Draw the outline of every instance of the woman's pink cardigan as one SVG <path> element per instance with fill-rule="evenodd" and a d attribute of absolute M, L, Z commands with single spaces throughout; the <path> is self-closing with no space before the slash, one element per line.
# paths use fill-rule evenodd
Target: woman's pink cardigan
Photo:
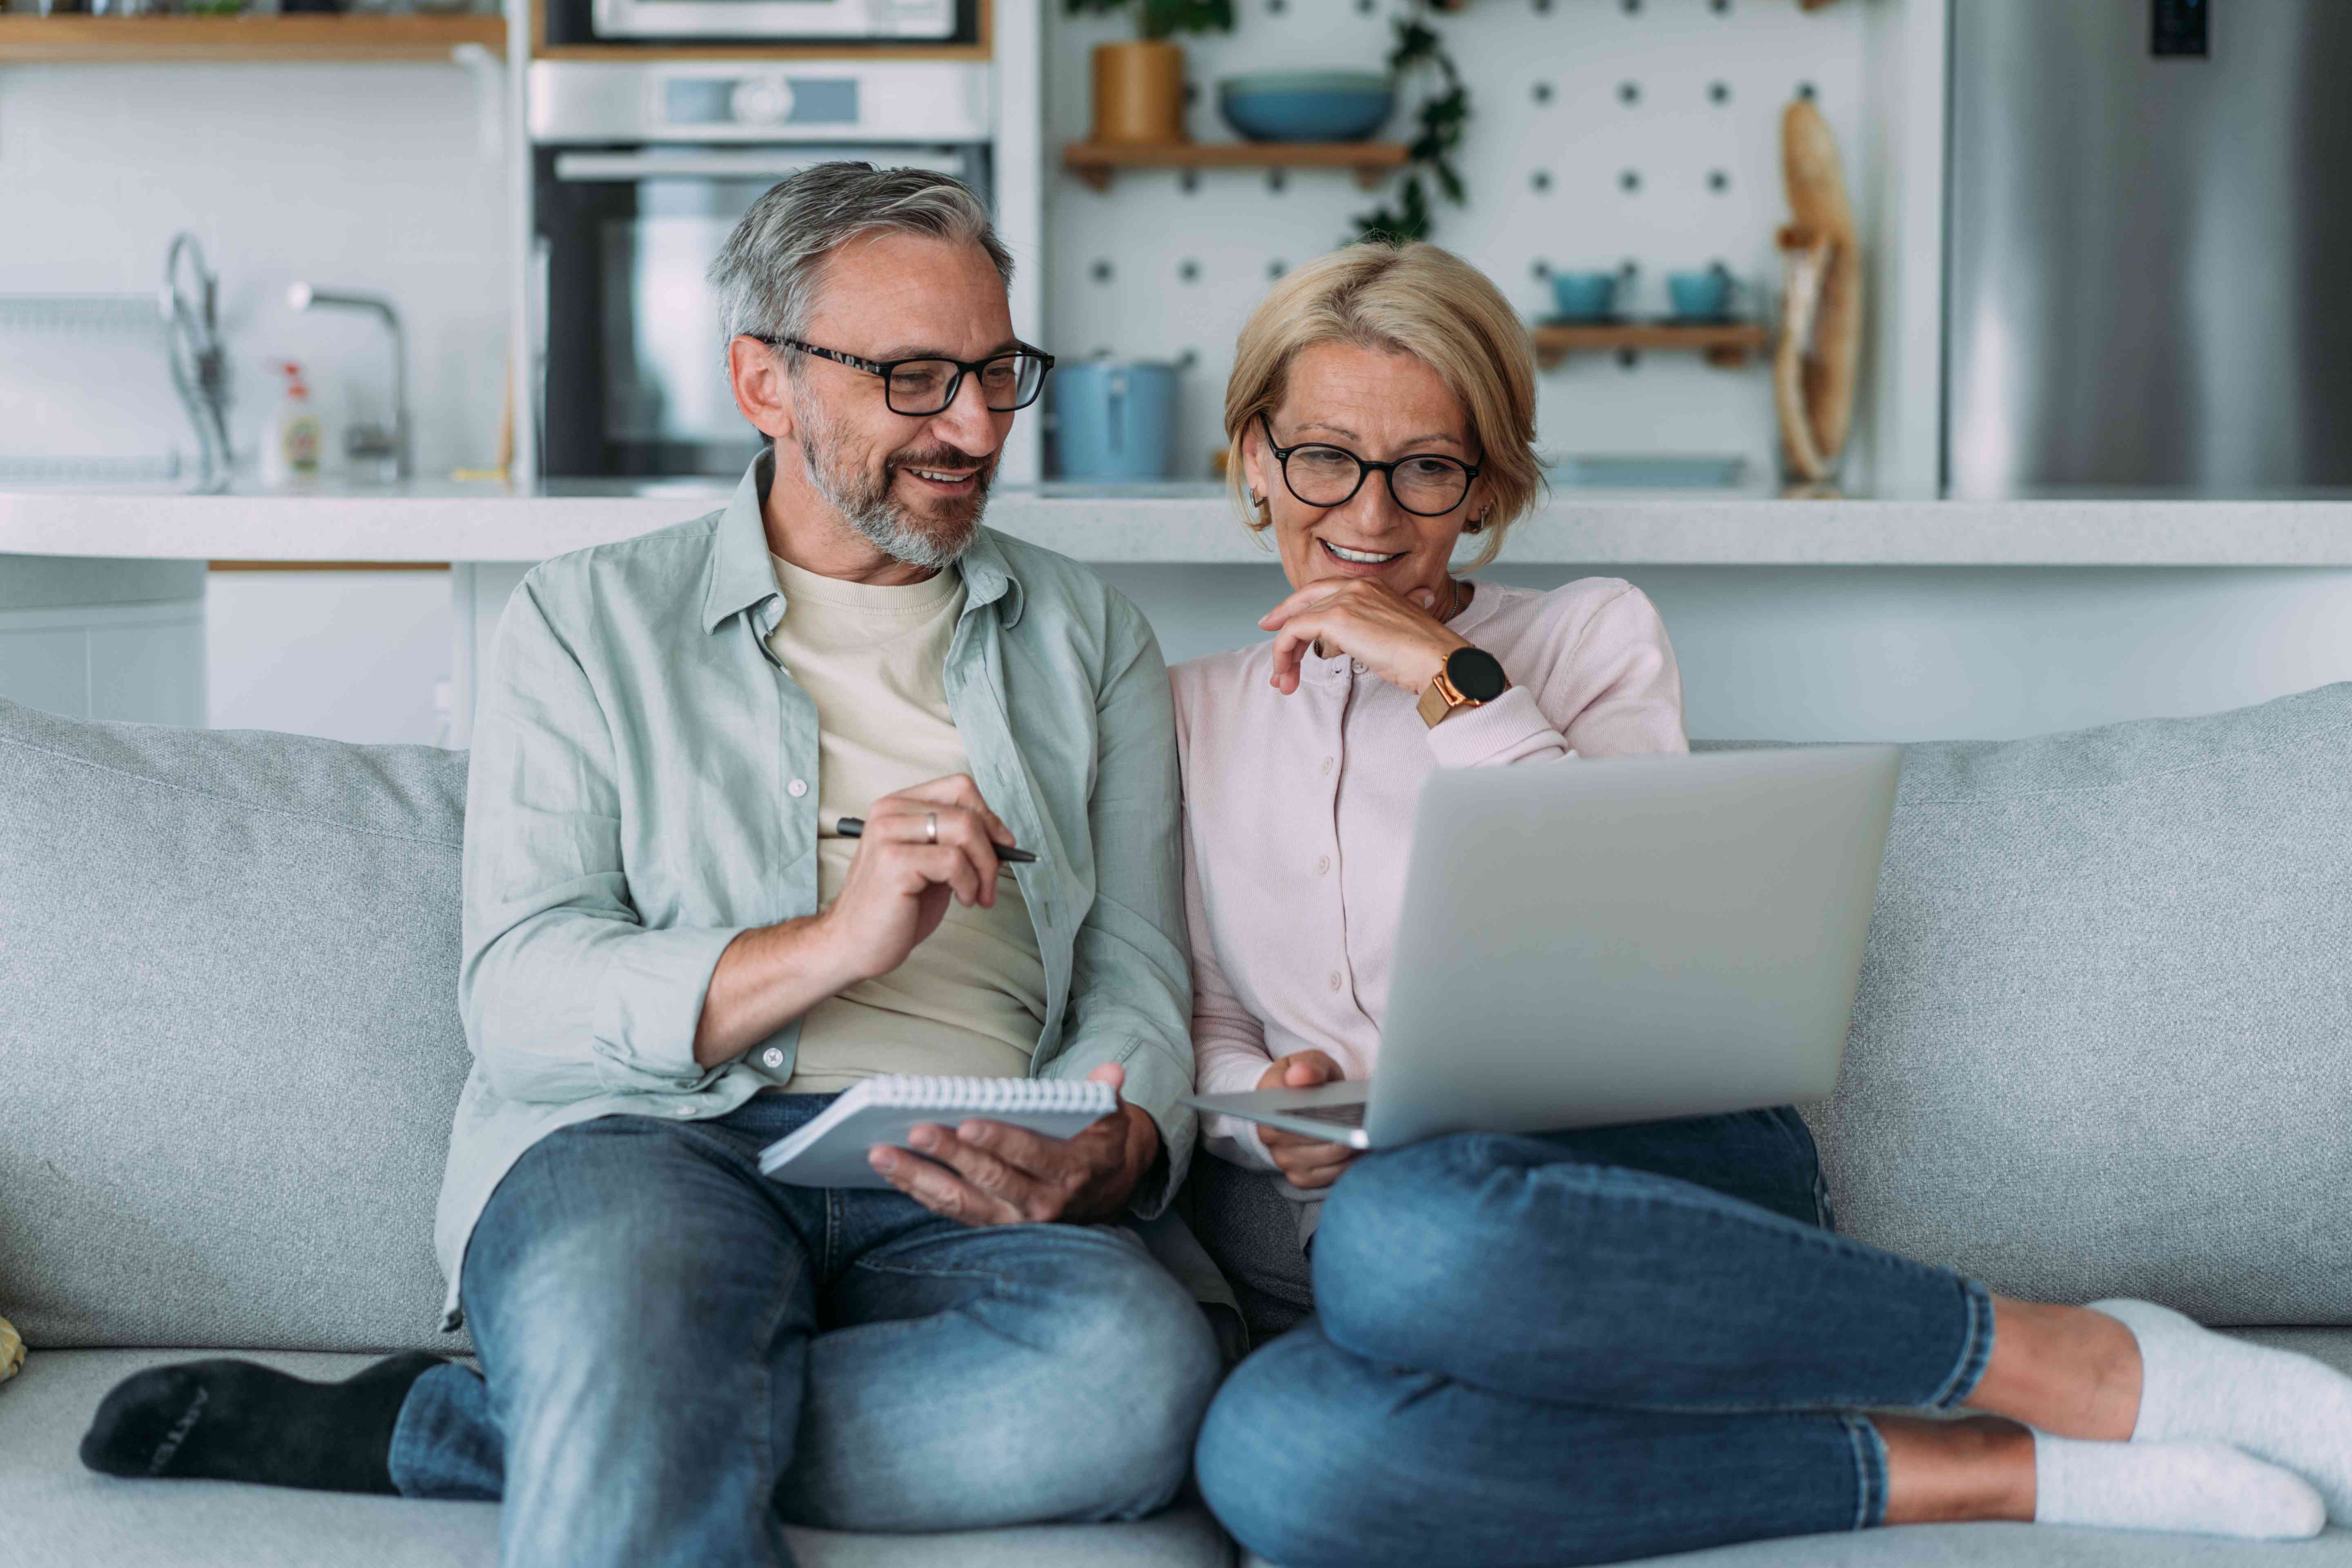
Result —
<path fill-rule="evenodd" d="M 1299 689 L 1286 698 L 1270 686 L 1271 642 L 1189 661 L 1171 669 L 1185 796 L 1186 885 L 1195 996 L 1192 1024 L 1198 1087 L 1205 1093 L 1253 1089 L 1272 1058 L 1312 1047 L 1328 1052 L 1351 1080 L 1369 1076 L 1377 1056 L 1401 909 L 1412 814 L 1423 779 L 1433 768 L 1557 763 L 1568 758 L 1686 751 L 1677 667 L 1659 616 L 1640 590 L 1616 579 L 1586 578 L 1545 594 L 1483 583 L 1451 628 L 1498 658 L 1513 684 L 1500 700 L 1426 728 L 1410 695 L 1345 658 L 1305 658 Z M 1251 1124 L 1214 1117 L 1202 1129 L 1211 1150 L 1238 1163 L 1271 1164 Z"/>

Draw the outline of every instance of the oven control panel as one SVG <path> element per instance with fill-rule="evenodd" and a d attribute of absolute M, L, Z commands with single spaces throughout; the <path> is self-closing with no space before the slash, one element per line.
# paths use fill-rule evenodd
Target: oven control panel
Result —
<path fill-rule="evenodd" d="M 662 82 L 661 119 L 671 128 L 743 126 L 825 125 L 853 129 L 859 124 L 859 83 L 855 77 L 789 74 L 748 74 L 732 77 L 720 76 L 672 78 Z"/>

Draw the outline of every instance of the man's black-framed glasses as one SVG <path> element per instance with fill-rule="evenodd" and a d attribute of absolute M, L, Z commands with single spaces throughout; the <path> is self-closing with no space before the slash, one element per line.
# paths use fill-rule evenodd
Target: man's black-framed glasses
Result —
<path fill-rule="evenodd" d="M 877 362 L 816 346 L 797 339 L 751 334 L 768 345 L 787 347 L 878 376 L 883 382 L 887 405 L 892 412 L 911 417 L 940 414 L 953 404 L 967 373 L 978 376 L 985 407 L 993 412 L 1011 412 L 1031 405 L 1040 395 L 1046 374 L 1055 363 L 1052 355 L 1024 344 L 977 363 L 931 357 Z"/>
<path fill-rule="evenodd" d="M 1369 471 L 1381 471 L 1393 500 L 1404 510 L 1417 516 L 1441 516 L 1460 507 L 1481 468 L 1441 454 L 1414 454 L 1386 462 L 1366 460 L 1345 448 L 1323 443 L 1303 443 L 1285 448 L 1275 442 L 1269 417 L 1260 413 L 1267 441 L 1293 496 L 1308 505 L 1322 508 L 1343 506 L 1356 495 Z"/>

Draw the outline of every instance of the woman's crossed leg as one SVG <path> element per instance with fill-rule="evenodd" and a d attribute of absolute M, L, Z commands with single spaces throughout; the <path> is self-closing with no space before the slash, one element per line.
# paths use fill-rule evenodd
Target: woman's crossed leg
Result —
<path fill-rule="evenodd" d="M 2312 1388 L 2311 1373 L 2352 1386 L 2315 1362 L 2225 1341 L 2146 1303 L 2113 1303 L 2114 1312 L 2011 1301 L 1959 1275 L 1835 1236 L 1803 1123 L 1788 1109 L 1538 1137 L 1455 1136 L 1360 1162 L 1330 1198 L 1313 1251 L 1318 1321 L 1267 1348 L 1238 1372 L 1213 1410 L 1198 1451 L 1203 1491 L 1237 1536 L 1287 1568 L 1341 1562 L 1598 1563 L 1773 1536 L 1948 1519 L 2051 1520 L 2254 1535 L 2311 1534 L 2321 1500 L 2299 1477 L 2227 1447 L 2230 1402 L 2184 1368 L 2236 1357 L 2241 1406 L 2284 1403 L 2264 1383 Z M 2162 1444 L 2141 1415 L 2142 1342 L 2155 1342 L 2159 1386 L 2202 1391 L 2205 1421 L 2179 1395 Z M 2325 1484 L 2331 1463 L 2352 1474 L 2352 1428 L 2270 1454 Z M 2006 1419 L 1952 1420 L 1878 1414 L 1905 1407 L 1948 1415 L 1967 1407 Z"/>

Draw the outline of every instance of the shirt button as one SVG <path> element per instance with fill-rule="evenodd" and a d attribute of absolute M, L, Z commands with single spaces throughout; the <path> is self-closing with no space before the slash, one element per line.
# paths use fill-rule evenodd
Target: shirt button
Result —
<path fill-rule="evenodd" d="M 1328 872 L 1331 863 L 1329 856 L 1321 856 L 1317 859 L 1314 869 L 1318 876 Z"/>
<path fill-rule="evenodd" d="M 795 798 L 804 796 L 809 789 L 805 780 L 794 778 L 788 784 L 788 794 Z"/>
<path fill-rule="evenodd" d="M 696 1112 L 696 1108 L 689 1104 L 678 1104 L 674 1110 L 674 1115 L 682 1118 L 691 1118 Z"/>
<path fill-rule="evenodd" d="M 1328 974 L 1327 981 L 1328 986 L 1331 991 L 1336 992 L 1339 990 L 1343 982 L 1343 978 L 1339 971 L 1334 970 Z"/>
<path fill-rule="evenodd" d="M 1329 756 L 1326 756 L 1321 760 L 1318 770 L 1320 773 L 1328 775 L 1332 770 L 1335 764 L 1335 759 Z"/>
<path fill-rule="evenodd" d="M 1366 664 L 1360 660 L 1351 660 L 1352 670 L 1358 674 L 1365 673 L 1367 669 Z"/>
<path fill-rule="evenodd" d="M 784 1057 L 780 1048 L 771 1047 L 762 1052 L 761 1058 L 764 1065 L 771 1068 L 778 1068 L 783 1064 Z"/>

